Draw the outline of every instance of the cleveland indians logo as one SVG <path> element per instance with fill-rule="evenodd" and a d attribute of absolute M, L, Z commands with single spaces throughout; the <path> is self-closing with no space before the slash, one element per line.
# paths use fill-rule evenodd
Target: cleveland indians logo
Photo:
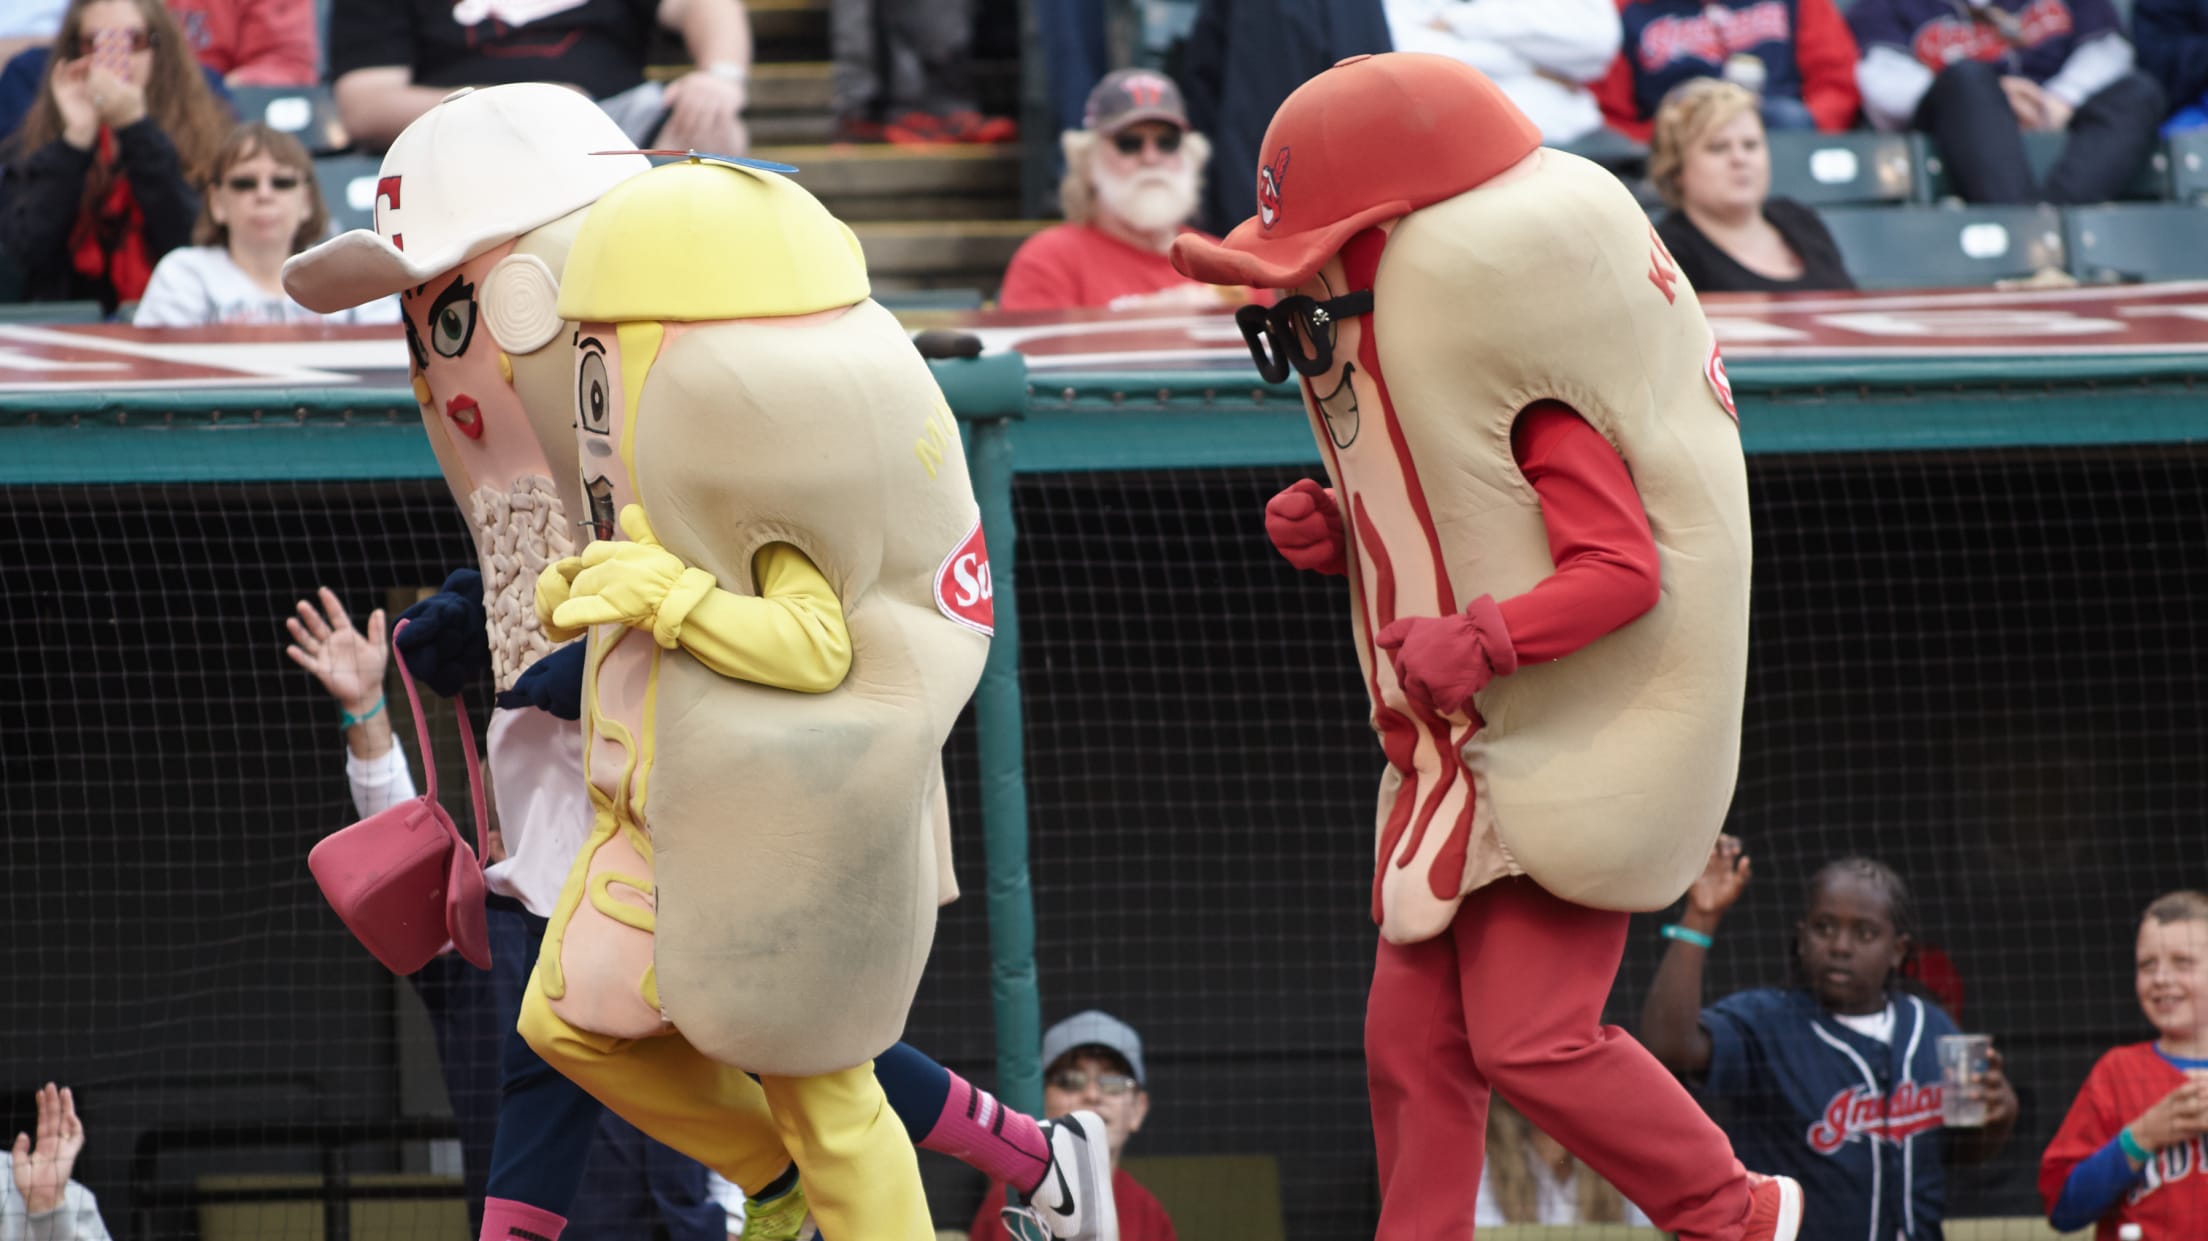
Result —
<path fill-rule="evenodd" d="M 1283 146 L 1273 162 L 1264 165 L 1259 169 L 1258 200 L 1259 214 L 1263 228 L 1270 229 L 1277 223 L 1283 212 L 1282 188 L 1290 158 L 1290 148 Z"/>
<path fill-rule="evenodd" d="M 1905 1081 L 1898 1083 L 1890 1097 L 1882 1098 L 1865 1085 L 1835 1093 L 1818 1120 L 1804 1133 L 1808 1146 L 1819 1154 L 1831 1155 L 1848 1142 L 1860 1139 L 1872 1144 L 1881 1139 L 1898 1144 L 1920 1134 L 1941 1128 L 1943 1088 L 1937 1084 L 1921 1084 Z"/>

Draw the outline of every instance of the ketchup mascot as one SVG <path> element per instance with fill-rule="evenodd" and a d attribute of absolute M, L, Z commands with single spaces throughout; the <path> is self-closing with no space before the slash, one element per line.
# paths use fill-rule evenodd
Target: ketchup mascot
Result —
<path fill-rule="evenodd" d="M 1804 1208 L 1796 1182 L 1744 1171 L 1722 1132 L 1650 1053 L 1599 1017 L 1623 953 L 1630 913 L 1667 907 L 1702 868 L 1729 804 L 1736 775 L 1746 662 L 1750 545 L 1745 468 L 1729 383 L 1696 297 L 1629 193 L 1603 168 L 1540 145 L 1537 128 L 1479 72 L 1446 57 L 1391 53 L 1346 60 L 1297 89 L 1276 112 L 1261 150 L 1256 214 L 1219 243 L 1184 234 L 1171 257 L 1194 280 L 1281 289 L 1280 302 L 1237 312 L 1262 374 L 1275 383 L 1296 374 L 1331 486 L 1303 479 L 1268 503 L 1267 533 L 1294 566 L 1347 579 L 1352 636 L 1387 765 L 1379 790 L 1371 912 L 1381 931 L 1365 1031 L 1385 1241 L 1472 1237 L 1489 1093 L 1493 1088 L 1683 1241 L 1792 1241 Z"/>

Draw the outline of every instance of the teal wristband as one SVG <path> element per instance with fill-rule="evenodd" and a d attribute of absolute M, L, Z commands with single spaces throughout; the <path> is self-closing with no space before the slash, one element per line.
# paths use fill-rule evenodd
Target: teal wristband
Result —
<path fill-rule="evenodd" d="M 1713 946 L 1714 940 L 1710 935 L 1676 924 L 1665 924 L 1659 932 L 1665 938 L 1683 942 L 1708 950 Z"/>
<path fill-rule="evenodd" d="M 2118 1141 L 2126 1156 L 2137 1164 L 2146 1165 L 2152 1162 L 2153 1156 L 2131 1134 L 2128 1125 L 2119 1130 Z"/>
<path fill-rule="evenodd" d="M 385 705 L 385 698 L 380 695 L 375 704 L 363 713 L 357 716 L 341 708 L 341 730 L 348 729 L 356 725 L 364 723 L 373 718 L 383 710 Z"/>

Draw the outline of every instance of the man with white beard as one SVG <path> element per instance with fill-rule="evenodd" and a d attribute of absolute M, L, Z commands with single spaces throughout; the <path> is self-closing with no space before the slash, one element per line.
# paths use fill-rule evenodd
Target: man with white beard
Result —
<path fill-rule="evenodd" d="M 1000 309 L 1039 310 L 1076 308 L 1143 309 L 1218 309 L 1270 294 L 1193 282 L 1173 269 L 1166 254 L 1197 209 L 1210 144 L 1190 129 L 1180 90 L 1169 77 L 1150 69 L 1118 69 L 1101 79 L 1087 97 L 1083 129 L 1066 131 L 1061 138 L 1067 170 L 1059 191 L 1066 223 L 1043 230 L 1024 242 L 1008 264 L 999 297 Z"/>

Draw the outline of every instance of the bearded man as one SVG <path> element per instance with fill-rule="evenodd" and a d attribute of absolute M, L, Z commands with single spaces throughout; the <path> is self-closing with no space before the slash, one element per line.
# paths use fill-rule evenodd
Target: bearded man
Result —
<path fill-rule="evenodd" d="M 1066 131 L 1061 138 L 1067 172 L 1061 184 L 1061 205 L 1067 221 L 1039 232 L 1023 243 L 1008 265 L 998 299 L 1004 310 L 1109 309 L 1217 309 L 1271 296 L 1263 292 L 1194 282 L 1173 269 L 1167 253 L 1197 209 L 1210 144 L 1190 129 L 1180 91 L 1171 79 L 1151 69 L 1117 69 L 1100 80 L 1087 97 L 1083 129 Z"/>

